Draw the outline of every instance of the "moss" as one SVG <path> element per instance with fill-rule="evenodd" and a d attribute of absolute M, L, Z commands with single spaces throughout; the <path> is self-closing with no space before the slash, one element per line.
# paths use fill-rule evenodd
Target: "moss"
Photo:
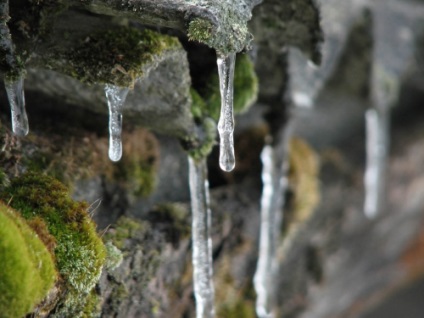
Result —
<path fill-rule="evenodd" d="M 121 181 L 126 188 L 132 193 L 138 196 L 145 197 L 152 193 L 156 185 L 156 179 L 159 156 L 159 145 L 156 139 L 151 133 L 144 129 L 138 129 L 128 133 L 124 133 L 123 138 L 124 142 L 123 147 L 124 156 L 119 162 L 114 165 L 114 169 L 113 178 L 118 181 Z"/>
<path fill-rule="evenodd" d="M 113 242 L 107 242 L 105 245 L 107 254 L 105 266 L 108 271 L 111 271 L 118 267 L 122 262 L 123 258 L 123 254 L 122 253 L 116 246 L 111 243 Z"/>
<path fill-rule="evenodd" d="M 105 236 L 106 241 L 110 240 L 118 249 L 123 249 L 125 245 L 126 240 L 134 236 L 136 231 L 143 231 L 143 224 L 133 219 L 126 217 L 121 217 L 114 226 L 114 228 L 109 231 Z"/>
<path fill-rule="evenodd" d="M 214 27 L 209 21 L 197 18 L 191 21 L 190 22 L 188 28 L 187 33 L 189 40 L 194 41 L 202 42 L 204 43 L 208 43 L 213 34 L 213 31 Z"/>
<path fill-rule="evenodd" d="M 35 306 L 46 296 L 55 283 L 57 275 L 52 257 L 42 242 L 26 223 L 16 213 L 3 204 L 0 204 L 0 257 L 1 261 L 0 282 L 0 308 L 1 316 L 5 318 L 19 318 L 32 311 Z"/>
<path fill-rule="evenodd" d="M 190 93 L 192 101 L 191 106 L 191 112 L 194 118 L 199 120 L 206 115 L 207 110 L 207 106 L 205 101 L 204 100 L 194 88 L 190 88 Z"/>
<path fill-rule="evenodd" d="M 101 316 L 101 299 L 95 289 L 93 289 L 88 296 L 82 313 L 82 318 L 96 318 Z"/>
<path fill-rule="evenodd" d="M 292 243 L 294 237 L 299 233 L 299 229 L 309 220 L 320 200 L 320 194 L 318 174 L 319 172 L 319 164 L 317 155 L 305 142 L 298 138 L 294 138 L 290 140 L 289 149 L 289 170 L 288 175 L 291 195 L 288 201 L 288 208 L 285 212 L 285 220 L 282 231 L 283 243 L 283 253 L 285 253 Z"/>
<path fill-rule="evenodd" d="M 178 246 L 179 241 L 190 236 L 191 230 L 189 219 L 189 213 L 188 209 L 180 204 L 176 203 L 167 203 L 163 204 L 160 204 L 154 207 L 152 211 L 148 215 L 147 220 L 151 222 L 153 227 L 159 230 L 164 233 L 166 241 Z"/>
<path fill-rule="evenodd" d="M 195 140 L 189 139 L 183 141 L 183 146 L 191 157 L 197 160 L 199 160 L 208 156 L 212 150 L 213 147 L 216 143 L 216 134 L 217 136 L 216 123 L 211 118 L 205 117 L 202 122 L 199 129 L 199 133 L 195 136 L 200 136 L 200 138 Z"/>
<path fill-rule="evenodd" d="M 132 87 L 136 79 L 142 77 L 151 65 L 164 51 L 181 47 L 177 38 L 164 35 L 148 30 L 141 31 L 133 28 L 120 27 L 113 30 L 104 31 L 94 34 L 89 37 L 84 39 L 80 45 L 69 52 L 61 52 L 47 58 L 50 62 L 50 67 L 54 69 L 59 69 L 64 73 L 69 75 L 85 83 L 91 84 L 95 83 L 112 84 L 124 87 Z M 68 62 L 64 64 L 59 62 L 64 60 Z"/>
<path fill-rule="evenodd" d="M 6 188 L 0 193 L 0 197 L 6 201 L 10 201 L 11 206 L 21 212 L 22 216 L 30 222 L 35 218 L 42 218 L 46 224 L 49 232 L 57 240 L 57 245 L 54 250 L 58 270 L 63 280 L 67 292 L 67 297 L 60 306 L 57 316 L 65 316 L 77 312 L 85 302 L 85 298 L 98 281 L 105 259 L 105 247 L 95 231 L 95 226 L 87 214 L 88 205 L 84 202 L 77 202 L 72 200 L 66 187 L 58 181 L 50 177 L 34 173 L 28 173 L 12 180 L 10 186 Z"/>
<path fill-rule="evenodd" d="M 258 93 L 258 80 L 254 70 L 254 66 L 247 54 L 238 54 L 237 56 L 234 73 L 234 113 L 241 113 L 247 110 L 256 101 Z M 218 75 L 215 71 L 212 75 L 205 90 L 202 94 L 207 106 L 207 114 L 217 121 L 220 115 L 221 103 L 219 79 Z"/>

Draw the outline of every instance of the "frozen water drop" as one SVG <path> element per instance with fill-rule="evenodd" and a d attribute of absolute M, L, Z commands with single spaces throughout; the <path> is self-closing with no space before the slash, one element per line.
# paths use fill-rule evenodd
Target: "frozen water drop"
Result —
<path fill-rule="evenodd" d="M 109 158 L 113 161 L 119 161 L 122 155 L 122 143 L 121 139 L 122 129 L 122 112 L 126 97 L 129 91 L 129 88 L 122 88 L 114 85 L 106 84 L 105 87 L 105 92 L 107 100 L 109 111 Z"/>
<path fill-rule="evenodd" d="M 11 110 L 12 129 L 14 134 L 18 136 L 24 136 L 28 134 L 29 130 L 28 120 L 25 107 L 24 84 L 24 80 L 25 79 L 21 78 L 16 81 L 12 82 L 5 82 L 5 86 Z"/>
<path fill-rule="evenodd" d="M 235 165 L 234 144 L 233 136 L 234 128 L 233 99 L 233 89 L 234 71 L 236 56 L 234 52 L 226 56 L 218 56 L 217 62 L 218 68 L 220 86 L 221 102 L 221 108 L 220 117 L 218 123 L 218 130 L 220 138 L 220 153 L 219 162 L 221 169 L 228 172 L 234 169 Z"/>
<path fill-rule="evenodd" d="M 197 161 L 189 156 L 189 183 L 191 199 L 192 217 L 192 230 L 193 252 L 192 263 L 193 261 L 193 273 L 194 291 L 196 302 L 196 318 L 213 318 L 215 315 L 214 302 L 213 270 L 212 251 L 211 226 L 211 214 L 209 200 L 209 186 L 207 176 L 207 166 L 205 158 Z"/>

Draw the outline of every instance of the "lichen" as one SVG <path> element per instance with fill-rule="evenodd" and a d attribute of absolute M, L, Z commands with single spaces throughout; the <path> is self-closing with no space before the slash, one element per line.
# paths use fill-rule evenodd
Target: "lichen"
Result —
<path fill-rule="evenodd" d="M 115 29 L 96 33 L 82 40 L 79 46 L 65 52 L 52 52 L 51 55 L 45 58 L 48 68 L 61 71 L 85 83 L 91 84 L 95 83 L 100 84 L 112 84 L 123 87 L 133 87 L 136 80 L 144 75 L 155 61 L 167 50 L 171 50 L 176 48 L 180 48 L 180 44 L 177 38 L 159 34 L 150 30 L 140 30 L 132 28 L 123 27 L 119 27 Z M 61 63 L 64 59 L 67 63 Z"/>
<path fill-rule="evenodd" d="M 1 316 L 5 318 L 13 318 L 22 317 L 26 314 L 32 311 L 35 306 L 46 296 L 55 283 L 57 276 L 53 259 L 51 255 L 37 235 L 16 212 L 2 203 L 0 203 L 0 258 L 1 262 L 0 281 L 0 308 Z"/>
<path fill-rule="evenodd" d="M 7 202 L 14 208 L 20 212 L 22 216 L 30 222 L 35 218 L 42 218 L 46 224 L 49 232 L 57 240 L 57 245 L 54 251 L 57 269 L 63 280 L 64 288 L 67 292 L 67 296 L 59 306 L 55 313 L 56 317 L 66 317 L 79 313 L 84 305 L 87 296 L 99 279 L 105 259 L 105 247 L 95 231 L 95 226 L 87 214 L 88 205 L 84 202 L 77 202 L 72 200 L 66 187 L 58 181 L 50 177 L 34 173 L 26 173 L 20 177 L 13 179 L 10 185 L 0 192 L 0 198 Z"/>

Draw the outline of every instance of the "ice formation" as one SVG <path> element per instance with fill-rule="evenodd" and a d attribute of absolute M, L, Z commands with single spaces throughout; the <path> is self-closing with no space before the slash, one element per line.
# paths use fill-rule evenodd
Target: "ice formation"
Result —
<path fill-rule="evenodd" d="M 265 145 L 261 153 L 262 169 L 262 178 L 263 186 L 260 204 L 261 212 L 259 246 L 259 255 L 254 280 L 254 287 L 257 295 L 256 304 L 256 312 L 259 318 L 273 318 L 274 314 L 271 310 L 277 305 L 273 303 L 275 292 L 275 280 L 278 274 L 278 249 L 283 219 L 283 211 L 285 195 L 288 185 L 288 181 L 287 174 L 289 166 L 288 156 L 289 152 L 288 146 L 291 135 L 292 124 L 287 123 L 285 128 L 281 132 L 281 137 L 279 143 L 272 145 Z"/>
<path fill-rule="evenodd" d="M 233 170 L 235 166 L 234 141 L 233 140 L 234 125 L 233 102 L 233 85 L 235 61 L 236 59 L 235 53 L 232 53 L 226 56 L 219 56 L 217 61 L 219 76 L 221 100 L 221 110 L 218 125 L 218 130 L 220 138 L 220 151 L 219 162 L 221 169 L 228 172 Z"/>
<path fill-rule="evenodd" d="M 121 159 L 122 153 L 122 143 L 121 139 L 122 129 L 122 112 L 126 97 L 129 91 L 129 88 L 123 88 L 113 85 L 106 84 L 105 87 L 105 92 L 107 100 L 109 111 L 109 158 L 113 161 L 117 161 Z"/>
<path fill-rule="evenodd" d="M 290 75 L 289 94 L 292 100 L 296 106 L 309 108 L 313 106 L 316 96 L 323 87 L 336 66 L 345 44 L 348 33 L 358 13 L 361 6 L 358 2 L 334 0 L 320 0 L 320 10 L 322 17 L 322 26 L 325 39 L 322 46 L 322 61 L 319 66 L 314 64 L 296 48 L 290 48 L 289 53 L 289 71 Z"/>
<path fill-rule="evenodd" d="M 212 278 L 213 274 L 212 245 L 211 234 L 211 214 L 209 202 L 209 187 L 207 175 L 207 169 L 206 158 L 197 161 L 189 156 L 189 183 L 191 200 L 192 216 L 192 237 L 193 253 L 192 257 L 193 267 L 194 292 L 196 301 L 196 318 L 212 318 L 215 316 L 214 302 L 214 288 Z"/>
<path fill-rule="evenodd" d="M 5 86 L 9 103 L 10 105 L 11 113 L 12 129 L 14 134 L 18 136 L 24 136 L 28 134 L 29 130 L 28 120 L 25 107 L 24 84 L 24 80 L 21 76 L 17 81 L 10 82 L 6 81 Z"/>

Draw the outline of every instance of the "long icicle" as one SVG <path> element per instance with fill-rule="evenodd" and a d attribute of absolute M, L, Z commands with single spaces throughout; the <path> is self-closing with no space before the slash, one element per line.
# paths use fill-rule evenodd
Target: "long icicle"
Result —
<path fill-rule="evenodd" d="M 233 140 L 234 125 L 233 104 L 233 89 L 234 71 L 236 56 L 234 52 L 225 56 L 218 56 L 217 61 L 220 85 L 221 103 L 221 108 L 220 117 L 218 123 L 218 130 L 220 138 L 220 151 L 219 162 L 221 169 L 228 172 L 233 170 L 235 166 L 234 141 Z"/>
<path fill-rule="evenodd" d="M 22 74 L 17 80 L 11 80 L 6 77 L 4 80 L 5 84 L 5 87 L 8 98 L 11 111 L 12 129 L 15 135 L 24 136 L 28 134 L 29 128 L 27 116 L 25 108 L 24 85 L 24 80 Z M 9 15 L 9 0 L 4 0 L 0 5 L 0 41 L 1 53 L 8 67 L 14 72 L 23 73 L 19 71 L 18 61 L 16 56 L 12 39 L 7 23 L 10 18 Z M 15 74 L 14 78 L 16 78 Z"/>
<path fill-rule="evenodd" d="M 211 213 L 209 205 L 209 187 L 207 175 L 206 157 L 198 161 L 189 156 L 189 181 L 191 198 L 192 212 L 192 236 L 193 254 L 192 258 L 193 266 L 193 271 L 194 291 L 196 302 L 196 318 L 213 318 L 215 315 L 214 302 L 213 270 L 212 251 L 211 228 Z"/>
<path fill-rule="evenodd" d="M 12 129 L 14 134 L 18 136 L 24 136 L 28 134 L 29 130 L 28 120 L 25 108 L 24 85 L 24 81 L 23 76 L 16 81 L 12 82 L 5 81 L 5 86 L 10 106 L 11 112 Z"/>
<path fill-rule="evenodd" d="M 283 219 L 283 209 L 285 202 L 284 197 L 288 184 L 287 172 L 289 167 L 288 154 L 289 150 L 288 147 L 291 134 L 291 125 L 289 122 L 282 131 L 282 137 L 279 144 L 274 147 L 270 145 L 265 145 L 261 154 L 261 159 L 263 167 L 262 174 L 263 187 L 261 201 L 261 213 L 258 262 L 254 278 L 254 285 L 257 296 L 256 303 L 256 312 L 259 318 L 271 318 L 275 317 L 275 313 L 273 313 L 275 292 L 275 281 L 278 275 L 278 247 Z"/>
<path fill-rule="evenodd" d="M 375 107 L 367 110 L 365 117 L 366 119 L 366 150 L 367 154 L 366 161 L 366 169 L 364 178 L 365 192 L 364 213 L 369 218 L 374 218 L 380 211 L 384 200 L 385 184 L 385 178 L 387 155 L 389 140 L 389 110 Z"/>
<path fill-rule="evenodd" d="M 106 84 L 105 87 L 105 92 L 107 100 L 109 111 L 109 158 L 113 161 L 119 161 L 122 155 L 122 142 L 121 138 L 122 130 L 122 115 L 123 107 L 126 98 L 130 88 L 123 88 L 113 85 Z"/>

